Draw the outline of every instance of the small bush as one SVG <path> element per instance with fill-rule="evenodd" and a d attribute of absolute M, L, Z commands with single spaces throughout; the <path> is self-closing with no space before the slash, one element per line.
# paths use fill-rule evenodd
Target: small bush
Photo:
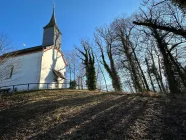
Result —
<path fill-rule="evenodd" d="M 77 85 L 75 80 L 71 81 L 70 82 L 70 87 L 68 88 L 72 89 L 76 89 L 76 85 Z"/>

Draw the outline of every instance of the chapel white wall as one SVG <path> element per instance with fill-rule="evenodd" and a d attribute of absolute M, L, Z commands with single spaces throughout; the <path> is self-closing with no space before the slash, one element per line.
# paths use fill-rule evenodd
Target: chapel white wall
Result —
<path fill-rule="evenodd" d="M 0 85 L 0 87 L 5 86 L 16 85 L 21 84 L 34 83 L 38 83 L 40 79 L 38 78 L 40 77 L 41 61 L 42 52 L 37 52 L 35 53 L 34 53 L 18 56 L 7 59 L 3 65 L 1 65 L 0 66 L 0 71 L 2 70 L 3 66 L 4 65 L 8 65 L 10 64 L 14 65 L 13 74 L 12 72 L 12 77 L 9 79 L 1 80 Z M 28 86 L 26 85 L 21 85 L 23 86 L 16 86 L 14 87 L 18 89 L 16 90 L 27 90 Z M 36 84 L 31 84 L 30 86 L 29 84 L 29 89 L 31 90 L 38 89 L 38 85 Z M 11 86 L 10 88 L 12 88 Z"/>
<path fill-rule="evenodd" d="M 48 86 L 48 88 L 56 88 L 56 85 L 59 89 L 60 88 L 64 87 L 62 83 L 64 83 L 64 80 L 63 80 L 59 78 L 58 80 L 60 84 L 57 85 L 54 79 L 55 77 L 54 72 L 53 74 L 53 69 L 58 70 L 56 71 L 60 70 L 60 72 L 64 74 L 66 70 L 64 69 L 65 67 L 65 63 L 62 57 L 62 54 L 60 52 L 53 48 L 49 49 L 43 52 L 41 67 L 40 82 L 41 83 L 52 83 L 48 85 Z M 46 85 L 47 87 L 47 85 L 45 84 L 40 84 L 40 89 L 47 88 Z"/>

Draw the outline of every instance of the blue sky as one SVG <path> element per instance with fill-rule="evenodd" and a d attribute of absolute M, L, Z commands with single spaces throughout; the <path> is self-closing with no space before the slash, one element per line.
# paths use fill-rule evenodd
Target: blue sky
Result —
<path fill-rule="evenodd" d="M 53 2 L 55 2 L 55 11 L 57 23 L 62 33 L 62 52 L 71 51 L 74 45 L 78 45 L 81 38 L 91 39 L 96 28 L 110 23 L 113 19 L 119 16 L 124 15 L 130 16 L 133 12 L 137 11 L 139 6 L 140 6 L 141 0 L 53 0 L 0 0 L 0 34 L 6 34 L 11 41 L 13 45 L 16 49 L 20 49 L 25 48 L 41 45 L 42 41 L 43 32 L 43 28 L 49 21 L 51 17 L 52 13 Z"/>

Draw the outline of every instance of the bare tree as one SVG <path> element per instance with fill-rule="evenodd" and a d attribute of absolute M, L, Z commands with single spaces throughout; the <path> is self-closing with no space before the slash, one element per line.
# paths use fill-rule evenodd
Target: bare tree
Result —
<path fill-rule="evenodd" d="M 106 89 L 107 93 L 108 91 L 107 83 L 106 79 L 105 74 L 101 66 L 100 61 L 97 56 L 98 55 L 94 52 L 93 48 L 92 50 L 93 52 L 96 60 L 98 69 L 97 72 L 97 83 L 98 85 L 98 81 L 101 76 L 99 76 L 99 71 L 100 71 L 103 77 L 105 88 L 102 88 L 101 86 L 102 84 L 101 85 L 102 81 L 101 79 L 100 81 L 100 89 L 102 90 Z"/>
<path fill-rule="evenodd" d="M 75 80 L 75 82 L 78 78 L 79 77 L 83 77 L 85 75 L 84 71 L 84 67 L 82 66 L 78 56 L 77 53 L 77 52 L 75 49 L 70 52 L 66 52 L 64 53 L 65 55 L 66 60 L 68 65 L 67 68 L 67 73 L 70 81 Z"/>
<path fill-rule="evenodd" d="M 149 88 L 145 77 L 142 70 L 135 52 L 135 48 L 133 42 L 132 42 L 130 37 L 131 37 L 132 30 L 134 26 L 133 25 L 132 26 L 129 18 L 119 18 L 115 20 L 114 20 L 111 25 L 111 30 L 112 28 L 113 33 L 116 38 L 118 45 L 117 49 L 120 54 L 125 55 L 125 63 L 127 63 L 127 66 L 131 75 L 131 78 L 133 82 L 133 84 L 137 92 L 140 92 L 144 90 L 145 89 L 149 90 Z"/>
<path fill-rule="evenodd" d="M 17 59 L 14 59 L 14 58 L 17 54 L 17 52 L 10 53 L 12 52 L 10 51 L 14 51 L 14 47 L 13 49 L 12 44 L 6 35 L 2 34 L 0 36 L 0 83 L 5 84 L 6 84 L 6 83 L 11 81 L 11 79 L 13 72 L 14 72 L 19 68 L 19 64 Z"/>
<path fill-rule="evenodd" d="M 182 0 L 171 0 L 171 2 L 180 8 L 183 12 L 184 13 L 186 13 L 186 1 Z"/>
<path fill-rule="evenodd" d="M 186 38 L 186 29 L 185 31 L 186 18 L 185 14 L 181 13 L 180 10 L 171 4 L 170 0 L 166 0 L 163 2 L 155 2 L 152 0 L 150 0 L 149 4 L 145 6 L 148 10 L 148 16 L 145 11 L 141 9 L 141 13 L 143 14 L 138 14 L 135 21 L 133 21 L 134 24 L 139 25 L 145 26 L 149 27 L 166 31 L 171 32 L 177 35 L 179 35 L 185 38 Z"/>
<path fill-rule="evenodd" d="M 102 63 L 105 69 L 108 73 L 112 81 L 112 85 L 115 90 L 116 91 L 120 91 L 122 90 L 120 78 L 116 69 L 113 53 L 113 50 L 115 38 L 112 35 L 111 30 L 107 27 L 106 26 L 102 28 L 98 28 L 96 31 L 95 38 L 95 42 L 99 49 L 101 53 Z M 108 58 L 109 63 L 108 65 L 107 59 Z M 104 52 L 106 52 L 106 56 L 105 54 Z M 107 51 L 104 51 L 105 50 Z"/>
<path fill-rule="evenodd" d="M 182 37 L 185 38 L 184 34 L 178 34 L 182 36 L 178 36 L 177 37 L 178 33 L 168 30 L 165 30 L 156 26 L 148 26 L 151 25 L 165 25 L 167 26 L 176 28 L 177 30 L 181 30 L 185 32 L 183 29 L 183 23 L 185 23 L 185 18 L 181 16 L 181 12 L 177 11 L 178 10 L 169 3 L 164 3 L 156 5 L 154 4 L 156 3 L 151 3 L 151 5 L 147 7 L 147 11 L 145 11 L 141 9 L 141 14 L 136 15 L 136 22 L 133 22 L 138 25 L 142 25 L 150 30 L 150 36 L 152 36 L 155 40 L 157 49 L 159 50 L 162 57 L 163 64 L 165 71 L 165 76 L 167 79 L 169 86 L 170 92 L 173 93 L 183 93 L 186 87 L 185 80 L 186 82 L 185 72 L 183 67 L 181 63 L 179 62 L 178 57 L 176 57 L 177 53 L 174 53 L 176 52 L 171 50 L 177 50 L 176 48 L 180 47 L 180 44 L 184 43 L 183 39 L 179 39 Z M 152 60 L 153 59 L 153 55 L 151 55 Z M 155 75 L 159 77 L 161 76 Z M 148 23 L 148 25 L 145 24 Z"/>

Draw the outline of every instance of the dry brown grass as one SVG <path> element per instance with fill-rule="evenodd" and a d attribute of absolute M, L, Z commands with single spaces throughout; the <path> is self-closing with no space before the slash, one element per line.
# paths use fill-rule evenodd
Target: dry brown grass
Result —
<path fill-rule="evenodd" d="M 2 101 L 5 106 L 1 107 L 0 114 L 0 139 L 75 139 L 186 139 L 186 100 L 181 98 L 158 98 L 150 93 L 144 93 L 145 96 L 139 96 L 139 94 L 125 94 L 105 93 L 75 90 L 44 90 L 42 91 L 38 91 L 3 97 Z"/>
<path fill-rule="evenodd" d="M 164 96 L 164 94 L 160 93 L 155 92 L 157 93 L 150 91 L 145 91 L 139 94 L 141 94 L 141 95 L 155 97 L 160 97 Z"/>

